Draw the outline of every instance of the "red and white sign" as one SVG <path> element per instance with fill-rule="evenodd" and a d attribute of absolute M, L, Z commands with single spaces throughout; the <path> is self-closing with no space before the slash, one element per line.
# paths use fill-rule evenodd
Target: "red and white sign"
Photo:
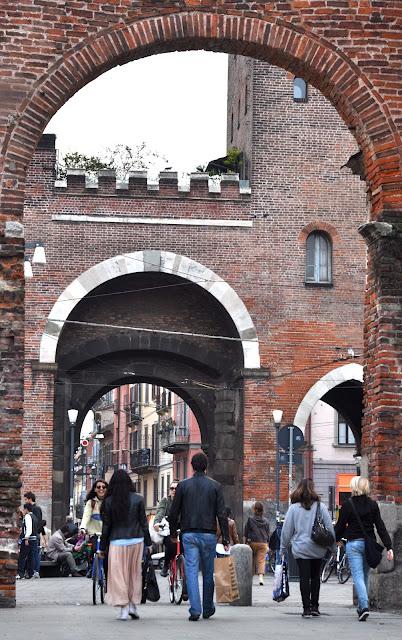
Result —
<path fill-rule="evenodd" d="M 81 446 L 85 447 L 88 446 L 89 442 L 87 439 L 83 439 L 81 442 Z"/>

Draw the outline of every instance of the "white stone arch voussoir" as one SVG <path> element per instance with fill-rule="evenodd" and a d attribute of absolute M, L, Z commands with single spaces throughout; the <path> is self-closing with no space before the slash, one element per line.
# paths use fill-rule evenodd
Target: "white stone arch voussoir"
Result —
<path fill-rule="evenodd" d="M 148 250 L 115 256 L 97 264 L 84 272 L 69 285 L 58 298 L 49 315 L 41 341 L 40 348 L 40 363 L 55 363 L 57 347 L 64 323 L 76 305 L 91 291 L 111 279 L 128 274 L 152 271 L 174 274 L 197 284 L 206 290 L 220 302 L 232 319 L 236 327 L 242 343 L 245 368 L 260 368 L 259 343 L 254 325 L 246 307 L 234 290 L 221 278 L 207 267 L 187 257 L 168 252 L 156 250 Z"/>
<path fill-rule="evenodd" d="M 356 363 L 351 363 L 334 369 L 321 378 L 318 382 L 313 385 L 304 397 L 296 413 L 293 424 L 298 427 L 304 432 L 307 421 L 315 404 L 329 391 L 336 386 L 348 380 L 355 380 L 363 382 L 363 367 Z"/>

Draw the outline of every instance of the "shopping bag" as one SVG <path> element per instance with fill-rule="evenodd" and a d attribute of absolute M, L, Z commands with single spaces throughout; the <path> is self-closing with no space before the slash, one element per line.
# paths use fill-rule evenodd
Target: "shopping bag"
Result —
<path fill-rule="evenodd" d="M 273 595 L 272 597 L 274 601 L 279 602 L 283 601 L 290 595 L 289 588 L 289 583 L 288 576 L 287 565 L 284 560 L 281 564 L 277 564 L 275 568 Z"/>
<path fill-rule="evenodd" d="M 218 603 L 230 603 L 239 598 L 239 591 L 237 577 L 233 558 L 229 556 L 221 558 L 215 558 L 214 565 L 215 577 L 216 599 Z"/>
<path fill-rule="evenodd" d="M 160 598 L 160 594 L 156 576 L 152 561 L 149 552 L 145 552 L 143 557 L 142 570 L 142 594 L 141 603 L 144 604 L 147 600 L 153 602 L 157 602 Z"/>

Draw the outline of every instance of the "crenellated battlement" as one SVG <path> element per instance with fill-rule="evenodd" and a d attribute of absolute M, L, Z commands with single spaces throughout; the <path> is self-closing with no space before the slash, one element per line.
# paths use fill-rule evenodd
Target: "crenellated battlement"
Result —
<path fill-rule="evenodd" d="M 178 181 L 178 173 L 169 171 L 161 172 L 157 178 L 151 176 L 145 171 L 137 171 L 129 173 L 127 180 L 119 180 L 114 170 L 100 170 L 96 176 L 87 173 L 83 170 L 73 169 L 68 169 L 66 183 L 62 186 L 58 180 L 55 185 L 55 192 L 65 195 L 84 195 L 135 197 L 176 197 L 227 199 L 245 199 L 251 195 L 251 189 L 248 181 L 239 180 L 239 174 L 228 174 L 212 178 L 206 173 L 190 173 L 189 182 L 184 184 Z"/>

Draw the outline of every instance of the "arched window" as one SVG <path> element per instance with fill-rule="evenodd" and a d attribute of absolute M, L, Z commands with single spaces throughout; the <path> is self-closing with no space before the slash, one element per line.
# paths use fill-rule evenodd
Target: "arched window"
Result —
<path fill-rule="evenodd" d="M 306 272 L 305 281 L 308 283 L 332 283 L 332 249 L 330 240 L 326 234 L 319 232 L 313 232 L 308 237 L 306 243 Z"/>
<path fill-rule="evenodd" d="M 293 98 L 295 102 L 307 102 L 307 84 L 305 80 L 299 77 L 295 77 L 293 83 Z"/>

